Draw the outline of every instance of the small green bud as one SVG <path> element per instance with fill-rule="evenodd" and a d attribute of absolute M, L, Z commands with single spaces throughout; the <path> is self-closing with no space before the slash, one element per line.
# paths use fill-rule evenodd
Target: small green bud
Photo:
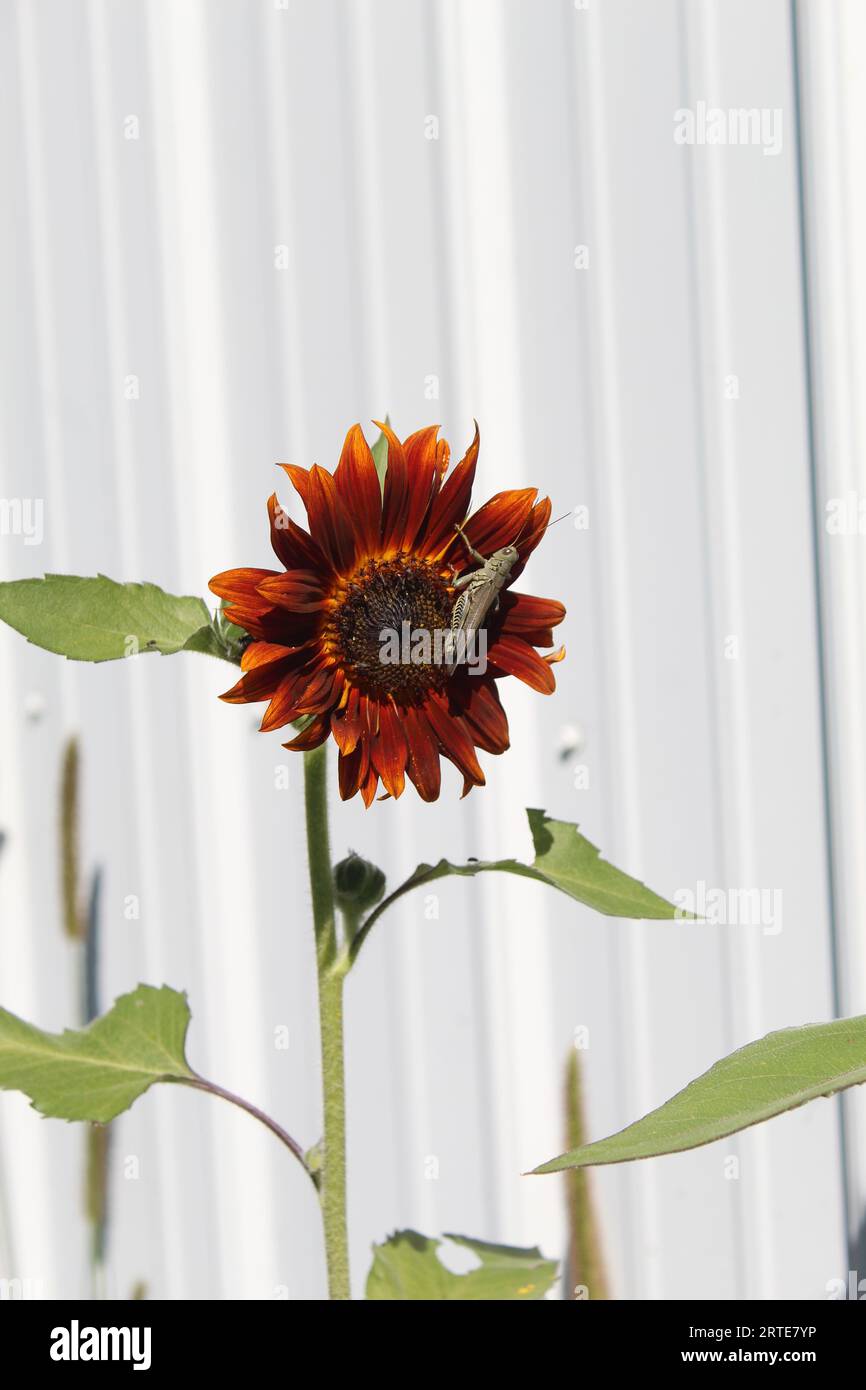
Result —
<path fill-rule="evenodd" d="M 304 1160 L 316 1186 L 320 1187 L 324 1155 L 323 1141 L 317 1141 L 304 1155 Z"/>
<path fill-rule="evenodd" d="M 353 852 L 334 867 L 334 886 L 337 905 L 342 909 L 355 913 L 371 909 L 381 900 L 385 889 L 385 875 L 378 867 Z"/>

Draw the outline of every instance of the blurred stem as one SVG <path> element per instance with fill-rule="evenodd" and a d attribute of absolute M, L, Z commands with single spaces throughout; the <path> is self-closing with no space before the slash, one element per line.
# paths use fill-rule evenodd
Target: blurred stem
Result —
<path fill-rule="evenodd" d="M 61 780 L 60 816 L 61 846 L 61 889 L 64 931 L 71 940 L 80 941 L 84 936 L 86 925 L 82 918 L 80 899 L 79 850 L 79 751 L 77 739 L 71 736 L 64 747 Z"/>
<path fill-rule="evenodd" d="M 567 1173 L 568 1219 L 570 1240 L 569 1263 L 569 1282 L 572 1287 L 583 1287 L 592 1301 L 605 1300 L 609 1298 L 596 1211 L 593 1203 L 588 1169 L 580 1168 Z M 569 1150 L 581 1147 L 586 1141 L 583 1096 L 583 1084 L 580 1052 L 575 1048 L 570 1054 L 566 1069 L 566 1108 L 567 1146 Z"/>
<path fill-rule="evenodd" d="M 106 1295 L 107 1199 L 107 1187 L 109 1152 L 111 1141 L 111 1131 L 109 1126 L 92 1124 L 86 1129 L 86 1204 L 90 1230 L 91 1295 L 94 1300 L 103 1300 Z"/>
<path fill-rule="evenodd" d="M 305 805 L 309 868 L 316 946 L 321 1047 L 323 1102 L 322 1162 L 319 1189 L 323 1220 L 329 1291 L 331 1300 L 350 1300 L 350 1288 L 346 1204 L 345 1081 L 343 1027 L 343 986 L 347 961 L 338 954 L 333 878 L 328 825 L 326 744 L 304 754 Z"/>
<path fill-rule="evenodd" d="M 78 948 L 76 961 L 79 980 L 79 1012 L 82 1025 L 86 1025 L 99 1015 L 99 920 L 101 873 L 99 869 L 94 870 L 85 902 L 80 863 L 80 799 L 81 763 L 78 740 L 72 735 L 64 745 L 61 776 L 60 807 L 61 890 L 63 927 L 67 937 Z M 85 1164 L 85 1214 L 90 1227 L 91 1297 L 97 1300 L 104 1299 L 106 1291 L 106 1260 L 108 1233 L 108 1174 L 110 1131 L 108 1127 L 92 1125 L 86 1129 Z"/>

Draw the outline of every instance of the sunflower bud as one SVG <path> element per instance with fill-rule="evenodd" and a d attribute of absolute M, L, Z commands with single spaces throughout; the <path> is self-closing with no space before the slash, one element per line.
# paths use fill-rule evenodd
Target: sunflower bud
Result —
<path fill-rule="evenodd" d="M 382 899 L 385 887 L 385 875 L 378 867 L 353 852 L 334 867 L 334 887 L 337 904 L 341 909 L 356 913 L 372 908 Z"/>

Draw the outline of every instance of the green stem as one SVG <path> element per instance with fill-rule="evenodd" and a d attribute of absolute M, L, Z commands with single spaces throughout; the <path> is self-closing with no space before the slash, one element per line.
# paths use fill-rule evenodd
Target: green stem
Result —
<path fill-rule="evenodd" d="M 332 869 L 328 830 L 326 745 L 304 754 L 306 822 L 310 880 L 315 933 L 320 1023 L 324 1122 L 319 1190 L 322 1210 L 330 1299 L 347 1300 L 351 1298 L 349 1268 L 346 1208 L 345 1089 L 343 1029 L 343 984 L 347 962 L 338 952 Z"/>
<path fill-rule="evenodd" d="M 345 1099 L 343 1036 L 343 974 L 329 975 L 319 974 L 319 990 L 324 1120 L 320 1193 L 324 1228 L 329 1290 L 332 1300 L 350 1300 L 350 1282 L 346 1206 Z"/>
<path fill-rule="evenodd" d="M 290 1136 L 284 1128 L 258 1107 L 234 1093 L 194 1073 L 187 1079 L 179 1079 L 177 1084 L 187 1085 L 225 1100 L 255 1118 L 274 1134 L 287 1148 L 299 1162 L 310 1179 L 315 1183 L 315 1179 L 300 1144 Z"/>

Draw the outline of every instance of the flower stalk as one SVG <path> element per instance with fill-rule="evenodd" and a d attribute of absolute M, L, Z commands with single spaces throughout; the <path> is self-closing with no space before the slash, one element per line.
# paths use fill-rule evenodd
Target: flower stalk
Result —
<path fill-rule="evenodd" d="M 304 754 L 306 828 L 316 950 L 321 1048 L 323 1104 L 323 1130 L 319 1192 L 323 1222 L 330 1299 L 344 1301 L 351 1298 L 346 1207 L 345 1080 L 343 1029 L 343 986 L 347 964 L 339 950 L 328 823 L 326 747 L 321 746 Z"/>

